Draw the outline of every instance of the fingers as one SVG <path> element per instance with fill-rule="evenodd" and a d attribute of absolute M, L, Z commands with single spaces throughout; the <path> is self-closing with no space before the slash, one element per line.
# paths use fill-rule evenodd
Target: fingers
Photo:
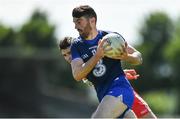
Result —
<path fill-rule="evenodd" d="M 122 46 L 123 53 L 127 53 L 127 47 L 123 45 Z"/>
<path fill-rule="evenodd" d="M 102 39 L 102 41 L 101 39 L 99 43 L 98 43 L 100 48 L 101 48 L 106 52 L 112 50 L 112 48 L 108 42 L 107 43 L 107 39 Z"/>
<path fill-rule="evenodd" d="M 123 53 L 126 54 L 127 54 L 127 47 L 128 45 L 126 41 L 125 44 L 126 45 L 121 45 Z"/>
<path fill-rule="evenodd" d="M 97 52 L 96 53 L 98 57 L 103 58 L 104 56 L 105 51 L 104 48 L 104 44 L 106 47 L 105 41 L 106 43 L 106 39 L 101 39 L 103 40 L 100 39 L 98 43 Z M 105 49 L 108 50 L 110 49 Z"/>
<path fill-rule="evenodd" d="M 137 74 L 137 72 L 133 69 L 125 69 L 124 71 L 126 75 L 127 79 L 132 80 L 132 79 L 136 79 L 141 75 Z"/>
<path fill-rule="evenodd" d="M 125 43 L 125 47 L 129 46 L 128 45 L 126 41 Z"/>
<path fill-rule="evenodd" d="M 100 39 L 98 43 L 98 46 L 101 48 L 103 48 L 104 43 L 108 40 L 104 39 L 100 40 L 102 39 Z"/>
<path fill-rule="evenodd" d="M 126 78 L 129 80 L 135 79 L 135 77 L 129 73 L 126 73 Z"/>
<path fill-rule="evenodd" d="M 104 41 L 103 48 L 105 52 L 107 52 L 113 49 L 110 45 L 109 43 L 105 42 Z"/>
<path fill-rule="evenodd" d="M 136 75 L 137 74 L 135 70 L 133 69 L 129 69 L 125 71 L 129 73 L 131 73 L 129 74 Z"/>
<path fill-rule="evenodd" d="M 129 80 L 134 80 L 138 78 L 140 76 L 138 75 L 133 75 L 129 73 L 126 73 L 126 78 Z"/>
<path fill-rule="evenodd" d="M 140 75 L 138 74 L 134 76 L 136 76 L 136 80 Z"/>
<path fill-rule="evenodd" d="M 104 51 L 107 52 L 112 50 L 112 47 L 108 46 L 106 46 L 105 48 L 104 46 Z"/>

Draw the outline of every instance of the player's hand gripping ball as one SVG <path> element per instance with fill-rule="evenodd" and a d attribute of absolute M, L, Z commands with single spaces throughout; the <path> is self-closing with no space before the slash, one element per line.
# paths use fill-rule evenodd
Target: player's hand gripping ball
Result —
<path fill-rule="evenodd" d="M 124 50 L 122 49 L 125 48 L 125 42 L 124 38 L 120 35 L 116 33 L 110 33 L 106 35 L 101 39 L 106 39 L 106 42 L 104 43 L 105 49 L 110 49 L 111 47 L 111 50 L 105 50 L 105 56 L 111 58 L 115 59 L 115 57 L 117 57 L 123 54 Z"/>

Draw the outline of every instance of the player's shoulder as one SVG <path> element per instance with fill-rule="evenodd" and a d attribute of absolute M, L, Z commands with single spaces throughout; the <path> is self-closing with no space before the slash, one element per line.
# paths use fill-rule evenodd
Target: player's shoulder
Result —
<path fill-rule="evenodd" d="M 74 38 L 73 43 L 72 41 L 71 47 L 76 47 L 76 48 L 80 47 L 83 43 L 83 41 L 81 37 L 76 37 L 78 38 Z"/>
<path fill-rule="evenodd" d="M 72 44 L 77 44 L 83 40 L 79 37 L 75 38 L 74 38 L 72 42 Z"/>

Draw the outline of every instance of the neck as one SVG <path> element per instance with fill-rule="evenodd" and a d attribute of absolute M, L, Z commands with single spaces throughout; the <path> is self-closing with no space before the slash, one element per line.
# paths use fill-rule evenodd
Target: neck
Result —
<path fill-rule="evenodd" d="M 91 40 L 95 38 L 98 34 L 98 32 L 96 28 L 95 30 L 93 30 L 91 31 L 86 39 L 87 40 Z"/>

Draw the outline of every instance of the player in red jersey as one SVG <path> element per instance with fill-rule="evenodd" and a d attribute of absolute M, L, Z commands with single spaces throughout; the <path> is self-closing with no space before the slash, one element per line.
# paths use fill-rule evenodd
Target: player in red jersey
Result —
<path fill-rule="evenodd" d="M 148 105 L 137 93 L 137 92 L 134 91 L 134 102 L 132 108 L 133 112 L 136 114 L 137 118 L 157 118 Z M 68 63 L 72 62 L 71 61 L 71 54 L 70 49 L 71 43 L 73 39 L 72 37 L 65 37 L 64 39 L 60 41 L 59 46 L 60 49 L 63 56 Z M 130 80 L 136 80 L 139 76 L 134 69 L 125 69 L 124 71 L 127 79 Z M 83 82 L 89 85 L 93 85 L 88 80 L 84 79 Z"/>
<path fill-rule="evenodd" d="M 134 97 L 135 95 L 134 102 L 132 108 L 132 109 L 138 118 L 157 118 L 148 105 L 139 95 L 135 90 L 134 93 Z M 136 80 L 139 76 L 134 69 L 127 69 L 129 70 L 124 70 L 125 73 L 128 80 Z"/>

